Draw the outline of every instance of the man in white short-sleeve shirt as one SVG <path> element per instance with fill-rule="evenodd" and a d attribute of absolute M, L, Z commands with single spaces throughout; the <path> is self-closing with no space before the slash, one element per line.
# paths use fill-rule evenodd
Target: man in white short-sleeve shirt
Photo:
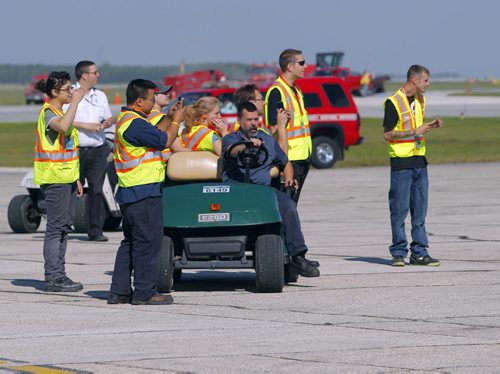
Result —
<path fill-rule="evenodd" d="M 103 235 L 103 229 L 105 214 L 105 209 L 102 188 L 107 167 L 107 157 L 110 151 L 105 138 L 105 129 L 113 125 L 113 120 L 108 101 L 104 92 L 95 88 L 100 74 L 94 62 L 90 61 L 79 61 L 75 67 L 75 74 L 77 81 L 75 88 L 84 87 L 88 92 L 79 105 L 73 122 L 79 133 L 80 180 L 84 183 L 85 179 L 88 185 L 85 210 L 87 226 L 88 240 L 101 242 L 109 239 Z"/>

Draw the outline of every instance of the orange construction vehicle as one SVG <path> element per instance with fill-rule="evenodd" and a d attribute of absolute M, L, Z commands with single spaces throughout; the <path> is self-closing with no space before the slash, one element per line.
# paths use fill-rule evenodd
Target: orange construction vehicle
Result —
<path fill-rule="evenodd" d="M 306 76 L 336 76 L 341 78 L 351 93 L 357 96 L 362 96 L 379 92 L 384 92 L 385 90 L 384 82 L 390 79 L 388 76 L 371 76 L 369 88 L 365 91 L 361 81 L 363 77 L 362 73 L 353 71 L 350 67 L 341 66 L 344 55 L 344 53 L 340 51 L 317 53 L 316 56 L 316 65 L 308 65 L 308 69 L 306 71 Z"/>

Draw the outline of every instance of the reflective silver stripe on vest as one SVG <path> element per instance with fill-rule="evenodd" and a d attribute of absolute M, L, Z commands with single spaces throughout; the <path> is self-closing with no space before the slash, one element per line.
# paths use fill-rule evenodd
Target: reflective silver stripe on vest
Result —
<path fill-rule="evenodd" d="M 171 152 L 169 151 L 165 151 L 161 153 L 162 157 L 163 162 L 164 161 L 168 161 L 169 157 L 171 156 Z"/>
<path fill-rule="evenodd" d="M 70 160 L 78 157 L 78 151 L 74 150 L 76 151 L 56 152 L 53 153 L 49 152 L 35 152 L 35 157 L 37 160 L 54 161 L 68 161 Z"/>
<path fill-rule="evenodd" d="M 310 131 L 308 127 L 302 127 L 296 130 L 288 130 L 287 132 L 287 136 L 290 138 L 298 137 L 301 136 L 310 135 Z"/>
<path fill-rule="evenodd" d="M 210 130 L 207 128 L 202 128 L 198 129 L 194 136 L 188 141 L 188 134 L 186 133 L 183 134 L 183 140 L 186 145 L 185 147 L 191 149 L 193 149 L 194 145 L 206 135 Z"/>
<path fill-rule="evenodd" d="M 119 137 L 117 133 L 116 139 L 117 143 L 117 148 L 120 155 L 121 159 L 127 161 L 132 161 L 137 159 L 135 158 L 129 157 L 123 149 L 124 145 L 120 142 Z M 118 122 L 118 127 L 117 132 L 118 134 L 118 129 L 127 121 L 132 119 L 132 120 L 136 118 L 141 118 L 141 117 L 133 113 L 128 112 L 122 116 Z"/>
<path fill-rule="evenodd" d="M 115 165 L 116 169 L 121 171 L 134 168 L 140 165 L 142 161 L 146 161 L 156 159 L 160 159 L 162 158 L 161 153 L 160 151 L 147 151 L 142 157 L 134 159 L 127 161 L 118 161 L 117 163 L 115 159 Z"/>
<path fill-rule="evenodd" d="M 400 110 L 401 108 L 402 114 L 401 112 L 402 118 L 402 130 L 410 130 L 411 128 L 411 120 L 410 116 L 413 115 L 409 112 L 404 111 L 406 107 L 404 104 L 404 100 L 403 99 L 400 95 L 396 94 L 392 97 L 398 102 Z M 414 140 L 414 136 L 409 136 L 403 138 L 397 139 L 400 140 Z"/>
<path fill-rule="evenodd" d="M 120 127 L 123 123 L 132 118 L 141 118 L 140 116 L 129 112 L 128 112 L 122 116 L 118 123 L 118 127 Z"/>

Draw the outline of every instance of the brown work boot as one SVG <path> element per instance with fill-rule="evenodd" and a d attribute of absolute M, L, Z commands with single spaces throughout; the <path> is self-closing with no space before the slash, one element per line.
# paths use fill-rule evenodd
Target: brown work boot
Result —
<path fill-rule="evenodd" d="M 131 304 L 134 305 L 168 305 L 173 303 L 173 298 L 169 295 L 163 295 L 159 293 L 156 293 L 149 299 L 145 301 L 132 299 Z"/>

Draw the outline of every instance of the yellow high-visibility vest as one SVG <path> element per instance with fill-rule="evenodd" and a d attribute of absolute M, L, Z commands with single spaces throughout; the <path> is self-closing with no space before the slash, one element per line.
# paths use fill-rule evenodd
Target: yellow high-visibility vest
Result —
<path fill-rule="evenodd" d="M 420 127 L 423 123 L 425 112 L 425 99 L 423 95 L 418 93 L 415 94 L 414 109 L 412 110 L 406 94 L 400 89 L 393 95 L 388 98 L 393 104 L 398 114 L 399 119 L 394 130 L 399 131 L 412 130 Z M 401 157 L 424 156 L 426 151 L 425 144 L 425 139 L 422 134 L 417 136 L 410 136 L 403 138 L 388 141 L 388 151 L 390 157 Z"/>
<path fill-rule="evenodd" d="M 161 119 L 162 119 L 165 114 L 160 111 L 156 110 L 152 110 L 150 114 L 148 116 L 148 120 L 152 125 L 156 126 Z M 172 152 L 170 148 L 166 148 L 161 151 L 163 161 L 167 163 L 169 158 L 172 153 Z"/>
<path fill-rule="evenodd" d="M 123 110 L 118 117 L 116 130 L 114 159 L 116 172 L 118 177 L 118 182 L 121 187 L 131 187 L 139 185 L 162 182 L 165 177 L 165 165 L 162 160 L 161 151 L 143 146 L 137 147 L 127 142 L 124 137 L 124 134 L 134 119 L 139 118 L 145 119 L 135 112 L 128 110 Z"/>
<path fill-rule="evenodd" d="M 189 149 L 193 151 L 209 151 L 214 153 L 213 140 L 213 135 L 217 133 L 203 125 L 194 125 L 189 132 L 187 128 L 184 128 L 180 136 L 181 143 L 184 147 Z"/>
<path fill-rule="evenodd" d="M 72 183 L 79 179 L 78 132 L 72 125 L 66 133 L 58 133 L 57 137 L 53 143 L 47 138 L 47 126 L 45 120 L 45 111 L 49 110 L 59 117 L 63 118 L 63 112 L 46 103 L 41 108 L 37 125 L 34 158 L 34 182 L 39 185 L 61 183 Z"/>
<path fill-rule="evenodd" d="M 312 151 L 312 143 L 308 118 L 303 99 L 302 93 L 297 85 L 293 85 L 298 94 L 295 94 L 291 87 L 287 84 L 285 80 L 280 76 L 268 90 L 266 94 L 266 103 L 268 102 L 271 91 L 275 88 L 279 91 L 283 100 L 284 108 L 291 113 L 291 119 L 287 127 L 288 149 L 288 157 L 290 161 L 306 160 L 310 158 Z M 268 112 L 268 104 L 265 107 L 265 116 L 267 126 Z"/>

